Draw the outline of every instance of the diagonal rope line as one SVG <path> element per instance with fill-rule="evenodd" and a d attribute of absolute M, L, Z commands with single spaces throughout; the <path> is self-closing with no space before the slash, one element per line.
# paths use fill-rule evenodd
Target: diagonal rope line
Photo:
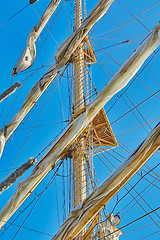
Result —
<path fill-rule="evenodd" d="M 160 163 L 157 164 L 157 165 L 152 168 L 152 169 L 142 176 L 141 177 L 130 189 L 127 193 L 123 195 L 124 196 L 120 198 L 114 207 L 112 211 L 112 213 L 113 213 L 119 202 L 123 200 L 129 193 L 131 190 L 132 192 L 133 187 L 134 189 L 136 185 L 137 186 L 138 183 L 143 179 L 144 179 L 145 175 L 146 177 L 151 171 L 152 173 L 152 170 L 156 169 L 159 165 L 160 167 Z"/>
<path fill-rule="evenodd" d="M 50 184 L 52 183 L 56 176 L 56 173 L 59 169 L 63 162 L 63 160 L 62 160 L 59 165 L 51 180 L 49 182 L 43 191 L 42 191 L 37 200 L 30 211 L 29 212 L 24 220 L 16 233 L 12 239 L 13 240 L 14 240 L 17 235 L 22 228 L 22 227 L 30 215 L 37 204 L 44 193 Z"/>
<path fill-rule="evenodd" d="M 11 20 L 14 18 L 26 8 L 31 4 L 28 4 L 25 6 L 13 15 L 0 25 L 0 28 L 4 26 L 6 24 Z"/>
<path fill-rule="evenodd" d="M 97 40 L 96 44 L 107 38 L 107 37 L 111 35 L 117 31 L 125 26 L 129 23 L 133 21 L 133 19 L 134 21 L 136 16 L 136 18 L 140 16 L 149 10 L 154 7 L 158 4 L 160 3 L 160 1 L 157 1 L 157 2 L 146 9 L 142 12 L 137 15 L 133 18 L 128 21 L 124 24 L 114 30 L 106 36 L 102 38 L 98 41 Z"/>
<path fill-rule="evenodd" d="M 134 16 L 134 20 L 135 18 L 146 30 L 147 28 L 147 32 L 148 30 L 150 33 L 150 31 L 141 21 L 128 10 L 124 5 L 117 0 L 118 4 L 124 8 L 133 18 Z"/>

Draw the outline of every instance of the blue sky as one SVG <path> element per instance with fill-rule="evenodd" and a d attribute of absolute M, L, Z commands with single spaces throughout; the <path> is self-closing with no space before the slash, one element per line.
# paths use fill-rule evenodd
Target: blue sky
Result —
<path fill-rule="evenodd" d="M 121 0 L 123 7 L 116 1 L 110 10 L 102 20 L 94 27 L 91 41 L 96 54 L 97 64 L 92 65 L 91 75 L 96 87 L 99 92 L 119 68 L 149 32 L 159 22 L 160 4 L 150 9 L 140 16 L 118 30 L 114 30 L 131 20 L 135 16 L 142 12 L 158 1 L 139 1 Z M 155 92 L 159 90 L 160 85 L 159 58 L 159 53 L 157 53 L 151 62 L 133 83 L 126 93 L 114 106 L 107 115 L 117 138 L 119 145 L 115 150 L 117 153 L 110 152 L 101 157 L 112 171 L 119 163 L 117 159 L 121 161 L 131 153 L 146 136 L 152 127 L 154 127 L 159 121 L 160 95 L 159 93 L 143 104 L 136 110 L 117 121 L 124 114 L 150 96 Z M 46 146 L 66 125 L 66 123 L 58 123 L 69 119 L 68 94 L 68 82 L 71 78 L 66 78 L 70 69 L 60 81 L 51 98 L 46 107 L 45 105 L 51 93 L 53 88 L 38 101 L 38 105 L 30 116 L 24 120 L 24 124 L 20 126 L 13 136 L 6 145 L 3 155 L 1 159 L 0 180 L 4 179 L 11 167 L 16 168 L 29 158 L 37 156 Z M 32 69 L 16 76 L 13 81 L 26 82 L 20 92 L 16 92 L 5 101 L 0 104 L 0 122 L 1 126 L 9 122 L 19 109 L 31 87 L 36 83 L 54 61 L 54 55 L 59 45 L 72 33 L 73 27 L 73 0 L 66 2 L 59 14 L 63 1 L 57 10 L 58 18 L 54 15 L 49 24 L 49 32 L 45 28 L 37 42 L 37 57 Z M 38 21 L 49 1 L 40 0 L 32 6 L 29 6 L 11 20 L 2 26 L 3 23 L 21 9 L 29 3 L 23 0 L 13 1 L 10 0 L 1 2 L 0 15 L 0 31 L 1 37 L 0 42 L 1 64 L 1 93 L 9 87 L 12 79 L 11 72 L 26 44 L 28 34 L 32 28 Z M 35 232 L 38 231 L 51 235 L 55 234 L 63 220 L 65 209 L 67 216 L 68 204 L 64 209 L 63 190 L 63 178 L 57 176 L 38 202 L 23 226 L 33 230 L 22 229 L 14 239 L 23 240 L 30 238 L 37 240 L 44 240 L 51 239 L 51 236 Z M 123 226 L 144 214 L 159 206 L 160 195 L 157 182 L 158 176 L 153 172 L 155 179 L 151 176 L 147 176 L 148 182 L 143 179 L 136 187 L 136 191 L 141 192 L 148 186 L 149 182 L 153 182 L 157 187 L 154 186 L 144 197 L 151 208 L 141 199 L 128 213 L 127 204 L 132 200 L 132 196 L 128 195 L 118 205 L 114 213 L 121 211 L 122 222 L 120 226 Z M 14 223 L 18 225 L 22 223 L 33 206 L 35 202 L 31 204 L 31 202 L 46 186 L 54 173 L 52 170 L 39 186 L 21 207 L 21 212 L 27 206 L 29 206 Z M 123 235 L 120 239 L 138 240 L 160 229 L 155 224 L 137 231 Z M 97 157 L 94 157 L 94 164 L 99 184 L 111 173 Z M 147 217 L 122 231 L 126 233 L 133 230 L 154 223 L 149 217 Z M 5 240 L 12 240 L 18 229 L 17 226 L 12 225 L 7 231 L 0 235 L 0 239 Z M 0 196 L 0 206 L 3 206 L 16 189 L 16 183 L 11 188 Z M 153 167 L 159 163 L 159 151 L 148 162 L 149 167 Z M 98 1 L 94 0 L 90 1 L 86 0 L 88 14 Z M 117 200 L 117 195 L 107 205 L 107 211 L 111 212 Z M 105 107 L 106 112 L 111 108 L 119 95 L 116 95 Z M 44 111 L 31 134 L 30 133 L 31 129 L 44 107 Z M 61 168 L 59 174 L 63 174 L 67 175 L 67 166 L 68 162 L 66 160 L 64 170 Z M 139 176 L 135 176 L 129 181 L 132 186 L 137 180 L 138 182 Z M 159 231 L 157 234 L 146 237 L 150 240 L 160 237 Z M 127 191 L 123 188 L 118 195 L 119 200 Z M 65 181 L 66 195 L 66 203 L 68 203 L 68 185 Z M 9 221 L 12 222 L 20 212 L 19 209 Z M 152 218 L 157 222 L 159 219 L 158 215 L 152 214 Z M 30 169 L 20 180 L 28 176 L 31 171 Z M 160 172 L 160 168 L 155 168 L 158 175 Z M 136 197 L 137 193 L 133 190 L 132 195 Z M 27 75 L 34 73 L 34 74 L 27 79 Z M 147 167 L 143 167 L 144 171 L 148 171 Z M 132 187 L 126 184 L 127 189 Z M 55 22 L 51 30 L 52 22 Z M 42 68 L 38 71 L 35 70 L 41 67 Z M 61 106 L 61 101 L 63 104 L 63 109 Z M 100 48 L 104 48 L 103 52 Z M 112 162 L 112 166 L 108 161 Z M 134 200 L 130 206 L 134 204 Z M 58 217 L 57 208 L 59 213 Z"/>

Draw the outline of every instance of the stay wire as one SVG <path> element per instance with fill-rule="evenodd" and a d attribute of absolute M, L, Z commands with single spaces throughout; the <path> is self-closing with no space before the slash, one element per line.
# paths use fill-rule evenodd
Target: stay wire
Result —
<path fill-rule="evenodd" d="M 155 232 L 154 232 L 144 236 L 136 240 L 140 240 L 150 236 L 154 236 L 152 235 L 156 234 L 160 232 L 160 230 Z"/>
<path fill-rule="evenodd" d="M 148 125 L 149 125 L 150 129 L 152 128 L 150 126 L 144 117 L 138 109 L 139 108 L 136 108 L 135 104 L 133 102 L 126 93 L 124 93 L 127 98 L 130 102 L 134 108 L 142 118 L 146 124 L 147 125 L 143 125 L 143 128 L 146 132 L 148 135 L 148 131 L 145 126 Z M 138 122 L 142 125 L 143 123 L 138 117 L 134 111 L 131 111 L 131 112 Z M 123 101 L 130 110 L 130 106 L 126 100 L 125 100 L 123 96 L 122 95 L 122 99 Z M 121 91 L 124 92 L 124 90 Z"/>
<path fill-rule="evenodd" d="M 154 186 L 150 183 L 149 183 L 147 187 L 143 189 L 144 190 L 139 193 L 142 194 L 143 193 L 142 197 L 143 197 L 147 194 L 152 190 Z M 129 208 L 122 216 L 123 218 L 137 203 L 137 201 L 130 207 Z M 126 205 L 125 206 L 125 207 L 120 210 L 119 213 L 119 214 L 127 207 L 135 200 L 133 199 Z M 159 183 L 155 180 L 152 182 L 155 182 L 157 184 Z M 135 199 L 138 198 L 138 194 L 135 198 Z M 140 199 L 139 197 L 138 202 Z"/>
<path fill-rule="evenodd" d="M 150 31 L 141 21 L 128 10 L 124 5 L 117 0 L 118 4 L 123 8 L 133 17 L 135 18 L 133 19 L 136 19 L 146 30 L 150 32 Z"/>
<path fill-rule="evenodd" d="M 65 123 L 67 123 L 71 120 L 63 120 L 65 121 L 53 122 L 51 123 L 41 124 L 34 127 L 36 128 L 48 126 L 60 124 Z M 30 129 L 33 127 L 31 126 L 23 128 L 20 130 L 25 130 Z"/>
<path fill-rule="evenodd" d="M 17 156 L 10 169 L 10 170 L 7 175 L 8 176 L 10 172 L 15 164 L 15 163 L 17 160 L 24 147 L 28 140 L 36 125 L 38 121 L 46 107 L 54 92 L 56 87 L 57 87 L 58 84 L 63 75 L 63 74 L 65 71 L 68 65 L 66 67 L 60 75 L 59 79 L 57 81 L 55 86 L 54 87 L 54 88 L 51 93 L 46 103 L 37 119 L 30 132 L 22 147 Z M 47 94 L 49 92 L 46 92 L 46 96 Z M 51 86 L 50 91 L 52 88 Z M 42 153 L 44 151 L 43 149 Z M 37 155 L 40 156 L 40 154 Z"/>
<path fill-rule="evenodd" d="M 146 123 L 139 125 L 136 126 L 125 130 L 117 133 L 117 134 L 114 135 L 117 136 L 119 135 L 119 137 L 123 136 L 138 129 L 142 127 L 142 125 L 146 125 L 144 124 Z M 148 123 L 152 123 L 160 120 L 160 118 L 155 118 L 157 119 L 154 119 L 150 121 L 148 121 Z"/>
<path fill-rule="evenodd" d="M 22 128 L 25 123 L 26 121 L 27 123 L 27 121 L 35 111 L 36 109 L 47 95 L 51 90 L 54 86 L 55 89 L 57 81 L 59 81 L 59 75 L 53 83 L 53 85 L 51 85 L 49 89 L 46 90 L 43 96 L 39 99 L 36 101 L 39 101 L 37 105 L 36 103 L 34 106 L 28 113 L 21 123 L 21 125 L 19 125 L 12 135 L 12 140 L 11 138 L 9 142 L 8 140 L 8 143 L 10 143 L 11 140 L 12 141 L 14 135 L 14 138 L 18 133 L 19 132 L 23 129 L 24 128 Z M 30 128 L 32 128 L 31 126 Z"/>
<path fill-rule="evenodd" d="M 154 186 L 152 184 L 152 187 L 150 182 L 140 193 L 141 195 L 143 192 L 143 196 L 142 194 L 143 198 Z M 133 204 L 134 199 L 133 199 L 125 205 L 119 212 L 120 214 L 123 210 L 124 212 L 124 208 L 125 210 L 132 202 Z M 136 204 L 135 202 L 122 216 L 122 217 L 126 215 Z M 152 181 L 157 183 L 159 183 L 155 180 Z M 138 194 L 137 196 L 134 198 L 138 198 Z"/>
<path fill-rule="evenodd" d="M 31 130 L 28 135 L 18 154 L 10 169 L 10 170 L 7 175 L 6 177 L 7 177 L 15 164 L 17 160 L 20 155 L 20 154 L 25 146 L 28 140 L 36 125 L 40 118 L 46 107 L 54 92 L 57 85 L 56 85 L 52 91 L 45 105 L 39 115 Z"/>
<path fill-rule="evenodd" d="M 123 97 L 123 95 L 131 86 L 135 81 L 138 76 L 140 76 L 140 75 L 151 62 L 154 58 L 156 54 L 160 51 L 160 49 L 158 49 L 158 50 L 154 52 L 154 54 L 150 59 L 145 65 L 142 69 L 136 76 L 135 78 L 134 76 L 134 78 L 128 85 L 124 91 L 124 92 L 121 93 L 119 97 L 118 95 L 118 97 L 112 105 L 107 112 L 108 114 L 115 105 L 121 97 L 122 95 Z"/>
<path fill-rule="evenodd" d="M 123 235 L 124 235 L 137 231 L 151 226 L 155 224 L 153 223 L 146 225 L 133 230 L 123 233 Z M 155 222 L 158 223 L 160 222 L 160 221 Z M 158 232 L 159 232 L 159 231 L 158 230 Z"/>
<path fill-rule="evenodd" d="M 6 24 L 11 20 L 17 16 L 19 14 L 26 8 L 30 5 L 30 3 L 28 4 L 21 9 L 13 15 L 0 25 L 0 28 L 4 26 Z"/>
<path fill-rule="evenodd" d="M 140 111 L 140 109 L 139 111 L 136 107 L 135 109 L 143 120 L 144 120 L 144 122 L 148 124 L 149 128 L 151 129 L 150 125 L 147 122 L 145 118 Z M 134 108 L 135 106 L 135 105 L 131 99 L 129 97 L 126 92 L 122 89 L 122 93 L 123 91 L 125 95 L 129 101 L 133 106 Z M 119 23 L 117 19 L 111 11 L 111 14 L 118 25 L 119 27 Z M 117 1 L 122 7 L 126 10 L 134 17 L 135 17 L 133 14 L 128 11 L 129 10 L 125 8 L 122 4 Z M 140 123 L 141 125 L 141 122 L 139 118 L 138 118 L 134 112 L 132 112 L 135 117 Z M 144 24 L 143 24 L 136 18 L 137 21 L 150 32 L 148 29 L 148 28 L 145 27 Z M 128 39 L 128 35 L 126 34 L 124 29 L 122 29 L 122 31 L 126 38 L 127 37 Z M 131 41 L 131 46 L 132 44 L 134 50 L 135 52 L 135 47 Z M 118 66 L 122 67 L 121 66 L 117 60 L 116 62 L 118 65 Z M 124 99 L 122 96 L 123 101 L 125 101 L 125 102 L 128 106 L 130 108 L 128 104 Z M 148 133 L 148 132 L 144 126 L 145 131 Z M 134 77 L 138 80 L 136 76 Z"/>
<path fill-rule="evenodd" d="M 112 211 L 112 213 L 113 213 L 115 209 L 121 200 L 122 201 L 129 193 L 129 191 L 130 193 L 132 189 L 135 188 L 136 185 L 146 176 L 155 169 L 159 166 L 160 166 L 160 163 L 157 164 L 157 165 L 152 168 L 152 169 L 142 176 L 141 177 L 128 191 L 128 192 L 121 197 L 115 205 Z"/>
<path fill-rule="evenodd" d="M 138 202 L 136 198 L 138 197 L 135 198 L 131 193 L 132 192 L 129 192 L 129 190 L 125 187 L 124 187 L 129 194 L 130 194 L 134 201 L 137 201 L 135 202 L 139 204 L 139 205 L 143 210 L 143 211 L 147 212 L 146 211 L 143 206 L 139 203 L 139 200 Z M 147 203 L 143 197 L 139 195 L 139 194 L 135 189 L 135 188 L 132 189 L 135 191 L 138 196 L 140 196 L 140 197 L 151 209 L 152 210 L 153 210 L 151 206 Z M 115 166 L 112 164 L 111 163 L 108 159 L 109 158 L 106 158 L 106 157 L 102 152 L 102 155 L 108 160 L 115 170 Z M 154 219 L 150 216 L 151 220 L 158 226 L 156 227 L 160 228 L 158 224 L 155 223 Z M 108 166 L 105 164 L 109 170 L 111 173 L 112 171 L 112 170 L 108 168 Z M 99 156 L 98 156 L 100 160 L 104 163 Z M 128 183 L 132 188 L 132 186 L 128 181 Z"/>
<path fill-rule="evenodd" d="M 41 231 L 26 227 L 22 226 L 23 230 L 24 229 L 34 232 L 44 235 L 45 235 L 49 237 L 53 237 L 53 235 L 43 232 L 41 232 Z M 17 227 L 21 227 L 20 225 L 12 223 L 13 226 Z M 7 222 L 2 220 L 1 221 L 6 223 L 11 224 L 11 223 L 7 221 Z M 7 229 L 4 229 L 4 233 L 6 230 Z"/>
<path fill-rule="evenodd" d="M 115 159 L 119 162 L 121 163 L 121 161 L 116 157 L 110 153 L 108 152 L 110 151 L 103 151 L 110 156 L 114 159 Z M 158 180 L 159 183 L 160 180 L 155 177 L 154 175 L 150 174 L 148 175 L 152 177 L 156 180 Z M 156 186 L 160 191 L 160 188 L 157 187 L 159 186 L 153 185 L 153 183 L 149 181 L 149 180 L 144 178 L 144 179 L 154 186 Z M 114 153 L 118 154 L 118 155 L 124 159 L 126 158 L 122 156 L 112 149 L 110 150 L 115 152 Z M 146 173 L 148 172 L 143 169 L 140 170 L 144 171 Z M 138 173 L 137 171 L 137 175 L 140 176 L 142 176 Z M 150 170 L 151 170 L 151 168 L 147 168 Z M 103 150 L 101 146 L 100 149 L 102 149 Z M 153 169 L 152 172 L 154 173 Z M 146 166 L 145 164 L 144 166 Z M 102 154 L 102 151 L 101 152 Z M 115 166 L 114 167 L 115 169 Z"/>
<path fill-rule="evenodd" d="M 127 112 L 117 119 L 110 124 L 111 125 L 115 124 L 115 123 L 131 112 L 143 104 L 154 96 L 158 93 L 160 92 L 160 90 L 159 90 L 153 94 L 141 102 L 137 105 L 135 106 Z M 145 122 L 145 126 L 146 124 L 149 125 Z M 142 124 L 140 125 L 144 125 L 144 124 Z M 123 93 L 124 95 L 124 92 Z"/>
<path fill-rule="evenodd" d="M 136 20 L 134 19 L 140 16 L 149 10 L 154 7 L 158 4 L 160 3 L 160 1 L 158 1 L 146 9 L 142 12 L 141 12 L 133 18 L 131 19 L 127 22 L 119 27 L 115 29 L 110 33 L 106 36 L 102 38 L 98 41 L 97 40 L 96 44 L 107 38 L 107 37 L 111 35 L 117 31 L 125 26 L 129 23 L 133 21 L 134 20 Z"/>
<path fill-rule="evenodd" d="M 140 204 L 140 200 L 142 200 L 152 211 L 153 209 L 145 199 L 137 192 L 135 188 L 133 188 L 134 191 L 140 198 L 139 202 L 133 195 L 133 194 L 130 193 L 132 192 L 129 193 L 133 198 L 135 201 L 141 208 L 146 214 L 147 212 L 146 210 L 145 207 L 142 206 L 142 204 Z M 149 215 L 150 218 L 156 226 L 160 229 L 160 227 L 156 222 L 153 217 Z M 160 218 L 159 216 L 155 211 L 155 215 L 159 218 Z M 132 188 L 132 186 L 128 181 L 128 186 L 129 184 Z M 125 188 L 127 191 L 129 190 L 125 187 Z"/>
<path fill-rule="evenodd" d="M 8 96 L 5 100 L 5 102 L 3 106 L 3 108 L 0 115 L 0 119 L 1 119 L 4 111 L 5 110 L 8 98 Z M 11 80 L 10 87 L 11 87 L 14 79 L 14 75 Z"/>
<path fill-rule="evenodd" d="M 56 21 L 58 16 L 57 17 L 56 15 L 55 20 L 52 25 L 50 28 L 50 30 L 48 30 L 48 27 L 47 30 L 49 31 L 46 37 L 44 40 L 44 41 L 35 59 L 34 60 L 34 61 L 30 69 L 27 74 L 26 78 L 22 81 L 23 84 L 20 89 L 18 93 L 16 98 L 15 99 L 15 100 L 12 105 L 9 112 L 8 113 L 4 121 L 3 125 L 4 125 L 12 109 L 15 104 L 20 93 L 21 92 L 24 85 L 28 78 L 30 78 L 29 75 L 31 72 L 35 62 L 40 54 L 43 48 L 45 43 L 46 43 L 47 39 L 48 39 L 49 33 L 53 27 L 55 23 L 55 21 Z M 62 6 L 58 13 L 59 14 L 63 6 Z"/>
<path fill-rule="evenodd" d="M 128 39 L 127 40 L 116 43 L 105 47 L 103 47 L 100 49 L 95 50 L 96 53 L 102 50 L 112 48 L 116 46 L 119 46 L 124 44 L 129 43 L 132 41 Z"/>
<path fill-rule="evenodd" d="M 9 226 L 4 230 L 6 231 L 3 231 L 0 235 L 0 237 L 8 230 L 19 217 L 22 213 L 26 211 L 28 208 L 37 198 L 38 197 L 42 194 L 43 194 L 45 189 L 45 192 L 47 188 L 50 187 L 50 186 L 55 178 L 58 171 L 62 163 L 61 161 L 59 164 L 58 162 L 55 166 L 56 168 L 57 166 L 57 168 L 53 175 L 46 186 L 44 190 L 43 190 L 37 195 L 35 195 L 37 196 L 33 198 L 35 199 L 32 199 L 30 203 L 18 214 L 12 222 L 13 223 L 9 223 Z M 6 224 L 8 222 L 7 220 Z"/>
<path fill-rule="evenodd" d="M 20 227 L 12 239 L 13 240 L 14 240 L 19 232 L 22 228 L 22 227 L 30 215 L 37 204 L 45 191 L 48 187 L 53 181 L 56 176 L 56 173 L 59 169 L 63 162 L 63 160 L 62 160 L 57 169 L 57 170 L 54 175 L 53 179 L 51 179 L 47 185 L 41 193 L 37 200 L 31 209 L 22 223 Z"/>

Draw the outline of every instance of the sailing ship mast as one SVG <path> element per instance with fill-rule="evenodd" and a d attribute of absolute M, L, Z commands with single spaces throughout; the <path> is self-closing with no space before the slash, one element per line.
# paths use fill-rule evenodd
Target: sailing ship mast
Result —
<path fill-rule="evenodd" d="M 73 196 L 73 207 L 75 208 L 79 206 L 86 198 L 87 194 L 86 193 L 87 181 L 92 182 L 92 186 L 88 186 L 89 188 L 95 186 L 93 172 L 93 167 L 90 163 L 89 154 L 86 149 L 91 149 L 91 142 L 93 146 L 93 132 L 89 131 L 87 136 L 84 136 L 84 131 L 76 140 L 72 146 L 73 170 L 73 183 L 74 187 Z M 85 97 L 84 74 L 85 61 L 87 58 L 90 63 L 92 57 L 92 62 L 96 61 L 92 48 L 90 44 L 87 35 L 84 40 L 87 42 L 88 51 L 89 55 L 84 60 L 84 56 L 85 50 L 84 52 L 83 42 L 81 42 L 73 54 L 74 76 L 74 95 L 73 114 L 72 118 L 76 118 L 76 115 L 82 111 L 85 107 L 85 99 L 89 98 L 88 99 L 88 104 L 89 102 L 90 95 L 89 88 L 91 88 L 87 80 L 87 92 Z M 74 5 L 75 3 L 74 22 L 74 31 L 81 27 L 82 21 L 82 0 L 75 0 Z M 111 141 L 115 140 L 113 133 L 111 137 L 109 135 L 112 132 L 108 121 L 106 121 L 102 120 L 104 116 L 106 117 L 105 120 L 108 118 L 105 115 L 105 111 L 103 109 L 103 115 L 98 114 L 95 120 L 95 127 L 97 127 L 98 123 L 96 123 L 101 121 L 104 129 L 107 125 L 108 135 L 108 139 L 110 137 Z M 75 239 L 83 239 L 86 235 L 87 239 L 91 239 L 91 236 L 94 231 L 94 224 L 89 225 L 92 230 L 88 229 L 87 233 L 85 227 L 79 234 Z M 88 162 L 88 171 L 90 172 L 89 179 L 87 179 L 87 172 L 86 167 Z M 97 215 L 95 224 L 99 221 L 99 216 Z M 101 127 L 98 132 L 104 132 Z M 97 136 L 99 134 L 96 132 Z M 108 140 L 108 145 L 110 144 Z M 89 140 L 92 138 L 92 141 Z M 88 72 L 86 75 L 88 76 Z M 102 136 L 101 142 L 103 138 Z M 99 236 L 102 237 L 102 235 Z"/>
<path fill-rule="evenodd" d="M 57 56 L 56 61 L 33 89 L 24 105 L 27 106 L 26 112 L 19 117 L 19 121 L 16 122 L 16 117 L 12 121 L 12 126 L 15 121 L 17 126 L 27 113 L 35 102 L 50 83 L 59 71 L 67 62 L 73 53 L 74 75 L 74 109 L 73 122 L 71 121 L 67 129 L 53 145 L 46 155 L 45 154 L 30 176 L 20 184 L 18 186 L 16 192 L 11 199 L 6 205 L 0 214 L 1 218 L 7 221 L 9 218 L 41 181 L 46 175 L 55 165 L 57 161 L 65 155 L 67 149 L 71 147 L 72 151 L 74 174 L 74 207 L 77 207 L 75 211 L 71 213 L 71 220 L 68 217 L 55 239 L 64 239 L 63 234 L 69 239 L 76 237 L 83 229 L 86 224 L 91 221 L 104 204 L 127 182 L 144 163 L 160 146 L 159 135 L 159 124 L 149 136 L 124 163 L 120 165 L 114 173 L 108 178 L 108 183 L 107 181 L 85 200 L 86 196 L 86 187 L 85 180 L 86 176 L 85 169 L 85 150 L 86 144 L 82 133 L 86 128 L 95 118 L 99 111 L 103 109 L 104 104 L 108 102 L 113 96 L 127 84 L 138 70 L 145 60 L 160 44 L 159 35 L 159 23 L 155 28 L 151 34 L 147 37 L 145 42 L 137 49 L 120 69 L 90 105 L 85 106 L 84 99 L 84 88 L 83 83 L 84 71 L 84 55 L 82 42 L 87 35 L 81 36 L 81 29 L 85 29 L 86 25 L 81 26 L 82 16 L 82 1 L 75 0 L 75 30 L 80 38 L 76 43 L 74 47 L 72 45 L 75 35 L 74 34 L 61 45 Z M 10 125 L 1 131 L 2 152 L 4 145 L 4 141 L 8 138 L 10 134 L 16 127 L 9 129 Z M 70 228 L 67 233 L 65 228 L 68 223 L 69 220 Z M 99 5 L 102 6 L 106 1 L 101 0 Z M 88 216 L 85 215 L 87 210 L 89 212 Z M 85 216 L 80 219 L 78 215 Z M 69 53 L 67 52 L 70 45 Z M 110 5 L 112 1 L 108 1 Z M 4 222 L 0 224 L 3 226 Z M 35 97 L 33 97 L 36 91 Z M 6 134 L 8 130 L 8 136 Z M 133 169 L 130 171 L 127 169 Z"/>
<path fill-rule="evenodd" d="M 83 135 L 82 135 L 74 142 L 73 147 L 73 173 L 74 195 L 74 205 L 73 203 L 74 208 L 78 206 L 86 197 L 86 179 L 85 158 L 85 141 Z M 74 106 L 73 113 L 76 114 L 82 109 L 84 108 L 84 82 L 83 84 L 84 76 L 84 56 L 83 52 L 82 43 L 80 43 L 80 44 L 74 53 L 74 57 L 73 61 L 74 67 Z M 74 31 L 75 31 L 79 28 L 80 28 L 82 21 L 82 0 L 75 0 L 75 6 L 74 27 Z"/>

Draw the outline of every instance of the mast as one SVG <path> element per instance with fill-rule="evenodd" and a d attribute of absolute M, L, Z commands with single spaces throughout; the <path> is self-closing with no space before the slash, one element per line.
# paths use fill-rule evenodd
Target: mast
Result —
<path fill-rule="evenodd" d="M 85 143 L 83 135 L 81 135 L 73 145 L 73 173 L 74 195 L 73 200 L 74 202 L 73 204 L 75 208 L 76 207 L 86 198 L 86 182 L 85 161 Z M 81 43 L 74 53 L 74 58 L 73 62 L 74 66 L 74 114 L 76 114 L 81 110 L 84 108 L 84 88 L 83 84 L 84 72 L 84 57 L 82 45 L 84 45 Z M 75 31 L 81 26 L 82 20 L 82 0 L 75 0 L 75 5 L 74 26 L 74 31 Z"/>
<path fill-rule="evenodd" d="M 93 132 L 92 135 L 89 129 L 88 138 L 83 132 L 75 141 L 72 146 L 73 171 L 73 206 L 75 210 L 81 203 L 85 201 L 87 195 L 87 191 L 90 185 L 88 181 L 93 181 L 92 184 L 94 185 L 93 190 L 95 186 L 93 174 L 93 165 L 91 165 L 89 160 L 90 155 L 87 151 L 87 145 L 89 150 L 93 144 Z M 74 95 L 73 114 L 72 118 L 80 113 L 85 109 L 85 105 L 89 103 L 89 84 L 86 78 L 87 91 L 85 95 L 85 85 L 84 81 L 87 74 L 85 74 L 85 51 L 83 47 L 83 42 L 81 42 L 73 54 L 74 76 Z M 80 28 L 82 23 L 82 0 L 75 0 L 74 24 L 74 31 Z M 89 229 L 82 227 L 75 239 L 77 240 L 81 240 L 85 238 L 90 239 L 92 234 L 94 231 L 94 220 L 96 224 L 99 220 L 100 215 L 102 214 L 98 214 L 95 218 L 91 224 Z M 89 58 L 91 57 L 93 62 L 96 61 L 93 51 L 87 36 L 82 40 L 86 42 L 88 48 Z M 108 229 L 113 232 L 112 225 L 111 220 L 109 227 L 107 222 Z M 88 180 L 87 171 L 87 164 L 90 171 L 90 175 Z M 85 103 L 85 99 L 86 95 L 88 98 L 87 103 Z M 92 138 L 92 145 L 90 140 L 89 138 Z M 98 119 L 99 122 L 99 116 Z M 102 237 L 102 235 L 99 236 Z"/>

